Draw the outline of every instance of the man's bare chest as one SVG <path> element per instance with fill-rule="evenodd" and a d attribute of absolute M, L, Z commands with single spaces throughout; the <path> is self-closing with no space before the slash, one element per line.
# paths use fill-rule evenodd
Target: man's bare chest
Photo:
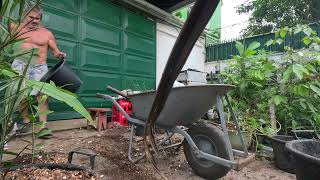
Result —
<path fill-rule="evenodd" d="M 35 31 L 33 32 L 29 32 L 23 35 L 22 38 L 24 38 L 24 43 L 31 44 L 36 47 L 43 46 L 47 46 L 48 44 L 49 39 L 47 35 L 44 33 L 40 31 Z"/>

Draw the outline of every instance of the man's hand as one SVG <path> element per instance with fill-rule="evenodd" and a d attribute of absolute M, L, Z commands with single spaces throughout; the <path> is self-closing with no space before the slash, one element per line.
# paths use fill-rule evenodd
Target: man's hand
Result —
<path fill-rule="evenodd" d="M 57 51 L 53 53 L 54 57 L 59 58 L 57 59 L 62 59 L 66 58 L 66 53 L 59 51 Z"/>

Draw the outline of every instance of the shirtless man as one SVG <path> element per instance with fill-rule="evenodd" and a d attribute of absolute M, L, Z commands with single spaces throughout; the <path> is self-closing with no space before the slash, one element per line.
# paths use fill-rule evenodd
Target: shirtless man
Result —
<path fill-rule="evenodd" d="M 38 55 L 35 60 L 35 64 L 30 64 L 27 71 L 27 75 L 28 79 L 40 81 L 41 78 L 48 72 L 47 61 L 48 49 L 51 48 L 53 55 L 57 58 L 62 58 L 66 57 L 66 54 L 60 51 L 57 46 L 55 39 L 52 33 L 46 28 L 42 27 L 41 22 L 42 13 L 40 7 L 34 7 L 31 11 L 26 17 L 24 21 L 19 28 L 22 28 L 19 34 L 22 35 L 18 38 L 25 38 L 21 46 L 22 49 L 38 49 Z M 22 73 L 26 65 L 24 60 L 18 58 L 13 61 L 12 65 L 12 69 L 16 70 L 17 72 Z M 25 124 L 30 122 L 28 115 L 28 107 L 25 102 L 21 104 L 21 114 L 23 119 L 23 123 Z M 41 93 L 35 90 L 32 90 L 31 95 L 35 95 L 39 104 L 41 97 Z M 39 110 L 41 112 L 45 112 L 48 108 L 48 103 L 47 101 L 42 105 L 40 105 Z M 39 118 L 40 121 L 47 121 L 47 115 L 40 115 Z M 45 129 L 44 125 L 41 129 Z M 14 25 L 11 27 L 14 28 Z"/>

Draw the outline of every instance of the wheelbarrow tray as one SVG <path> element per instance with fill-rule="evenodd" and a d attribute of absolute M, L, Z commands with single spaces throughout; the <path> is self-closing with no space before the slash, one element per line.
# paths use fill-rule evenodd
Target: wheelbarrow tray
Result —
<path fill-rule="evenodd" d="M 172 128 L 176 126 L 187 126 L 196 121 L 200 119 L 216 102 L 216 97 L 218 94 L 222 96 L 235 87 L 231 85 L 221 84 L 211 84 L 209 85 L 186 86 L 180 87 L 176 87 L 172 88 L 171 92 L 161 113 L 157 120 L 157 125 L 163 127 L 168 128 Z M 145 120 L 148 118 L 156 93 L 156 91 L 149 91 L 141 93 L 129 95 L 130 100 L 132 103 L 134 111 L 134 117 L 138 119 Z"/>

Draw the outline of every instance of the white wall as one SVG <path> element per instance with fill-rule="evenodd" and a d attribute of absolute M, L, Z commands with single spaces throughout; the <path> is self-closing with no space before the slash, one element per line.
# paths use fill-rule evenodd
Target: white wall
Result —
<path fill-rule="evenodd" d="M 157 23 L 157 54 L 156 75 L 156 85 L 158 86 L 164 69 L 172 49 L 180 31 L 180 29 L 173 27 L 172 26 L 160 23 Z M 189 68 L 196 69 L 202 71 L 206 70 L 205 69 L 205 41 L 201 38 L 196 44 L 193 49 L 185 65 L 182 70 L 188 69 Z"/>

